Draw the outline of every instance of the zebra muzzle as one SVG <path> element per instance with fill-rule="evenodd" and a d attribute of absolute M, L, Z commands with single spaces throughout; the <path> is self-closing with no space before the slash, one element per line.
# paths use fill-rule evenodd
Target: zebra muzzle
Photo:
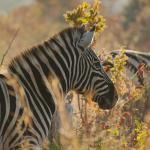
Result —
<path fill-rule="evenodd" d="M 95 96 L 94 101 L 98 103 L 99 107 L 99 108 L 104 109 L 110 109 L 114 107 L 118 99 L 118 95 L 116 91 L 115 89 L 113 95 L 112 93 L 110 94 L 106 94 L 102 96 L 97 95 L 99 96 Z"/>

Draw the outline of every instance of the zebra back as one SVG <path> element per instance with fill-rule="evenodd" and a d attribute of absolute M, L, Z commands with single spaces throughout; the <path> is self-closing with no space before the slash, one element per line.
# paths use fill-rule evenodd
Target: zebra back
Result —
<path fill-rule="evenodd" d="M 131 77 L 133 80 L 135 84 L 145 85 L 144 84 L 144 79 L 148 78 L 150 69 L 150 53 L 142 52 L 131 50 L 125 50 L 125 54 L 127 57 L 126 65 L 125 65 L 128 77 Z M 110 52 L 110 54 L 114 59 L 118 54 L 119 56 L 120 51 L 118 50 L 114 50 Z M 113 67 L 113 64 L 109 62 L 105 61 L 104 61 L 103 65 L 105 66 L 107 65 L 111 67 Z"/>

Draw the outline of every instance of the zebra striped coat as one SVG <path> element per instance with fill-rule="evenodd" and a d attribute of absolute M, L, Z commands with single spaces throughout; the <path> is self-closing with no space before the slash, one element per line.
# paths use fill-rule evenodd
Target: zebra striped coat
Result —
<path fill-rule="evenodd" d="M 143 85 L 144 83 L 144 79 L 148 78 L 149 76 L 150 75 L 146 73 L 143 68 L 145 68 L 145 71 L 150 71 L 150 53 L 136 51 L 130 50 L 126 50 L 125 53 L 127 57 L 127 62 L 126 67 L 127 73 L 129 76 L 130 77 L 135 77 L 134 79 L 134 83 L 137 84 Z M 114 57 L 118 55 L 119 54 L 119 50 L 113 50 L 112 52 L 111 50 L 111 55 Z M 139 71 L 142 71 L 143 69 L 143 72 L 139 73 Z"/>
<path fill-rule="evenodd" d="M 50 39 L 32 48 L 13 59 L 6 70 L 6 73 L 0 74 L 0 150 L 10 150 L 22 149 L 22 146 L 27 149 L 36 149 L 40 148 L 44 140 L 48 135 L 50 131 L 52 117 L 56 109 L 56 105 L 59 98 L 63 99 L 66 93 L 70 90 L 74 90 L 87 96 L 89 93 L 93 100 L 98 103 L 99 107 L 103 109 L 109 109 L 114 106 L 118 99 L 116 90 L 112 82 L 104 71 L 98 58 L 91 49 L 94 33 L 94 28 L 87 32 L 83 27 L 81 28 L 69 28 L 61 32 Z M 57 85 L 56 87 L 53 81 L 56 81 Z"/>

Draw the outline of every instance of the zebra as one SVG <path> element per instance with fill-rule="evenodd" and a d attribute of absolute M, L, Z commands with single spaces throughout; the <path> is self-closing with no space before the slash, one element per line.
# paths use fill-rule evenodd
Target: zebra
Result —
<path fill-rule="evenodd" d="M 113 83 L 103 69 L 101 62 L 92 49 L 92 44 L 95 31 L 95 27 L 88 31 L 87 31 L 85 27 L 70 27 L 60 32 L 49 39 L 44 41 L 40 44 L 36 45 L 12 59 L 5 71 L 1 71 L 0 78 L 0 150 L 12 150 L 21 149 L 22 145 L 28 141 L 27 149 L 40 149 L 43 142 L 48 136 L 51 131 L 51 121 L 57 106 L 58 96 L 58 91 L 63 99 L 68 91 L 73 90 L 86 96 L 90 95 L 93 101 L 98 103 L 100 109 L 110 109 L 114 107 L 118 99 L 117 91 Z M 53 87 L 53 81 L 56 80 L 58 84 L 58 89 Z M 20 132 L 18 134 L 18 127 Z"/>
<path fill-rule="evenodd" d="M 131 50 L 125 50 L 125 54 L 127 57 L 126 65 L 125 65 L 128 77 L 134 78 L 133 79 L 134 83 L 137 85 L 144 85 L 144 79 L 148 78 L 150 76 L 147 74 L 150 70 L 150 53 L 146 52 L 142 52 Z M 118 54 L 119 56 L 120 51 L 121 50 L 112 50 L 111 52 L 110 50 L 110 54 L 114 59 Z M 109 62 L 104 60 L 103 63 L 104 68 L 106 66 L 107 66 L 111 68 L 113 67 L 113 64 Z"/>

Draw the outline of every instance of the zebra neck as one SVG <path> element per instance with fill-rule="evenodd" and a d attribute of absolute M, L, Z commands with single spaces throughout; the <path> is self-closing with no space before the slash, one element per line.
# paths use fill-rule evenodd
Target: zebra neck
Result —
<path fill-rule="evenodd" d="M 68 91 L 70 89 L 69 87 L 68 78 L 69 74 L 67 69 L 63 70 L 62 62 L 58 63 L 60 60 L 57 63 L 56 60 L 46 52 L 40 51 L 41 49 L 40 47 L 40 50 L 35 52 L 34 54 L 34 50 L 31 55 L 25 55 L 18 58 L 12 63 L 9 67 L 10 74 L 16 78 L 18 78 L 15 80 L 18 80 L 20 85 L 24 87 L 24 89 L 28 90 L 30 89 L 35 92 L 38 93 L 43 93 L 44 97 L 44 99 L 47 99 L 51 97 L 48 93 L 53 93 L 51 92 L 56 91 L 56 86 L 59 87 L 59 91 L 61 91 L 61 95 L 65 95 Z"/>

